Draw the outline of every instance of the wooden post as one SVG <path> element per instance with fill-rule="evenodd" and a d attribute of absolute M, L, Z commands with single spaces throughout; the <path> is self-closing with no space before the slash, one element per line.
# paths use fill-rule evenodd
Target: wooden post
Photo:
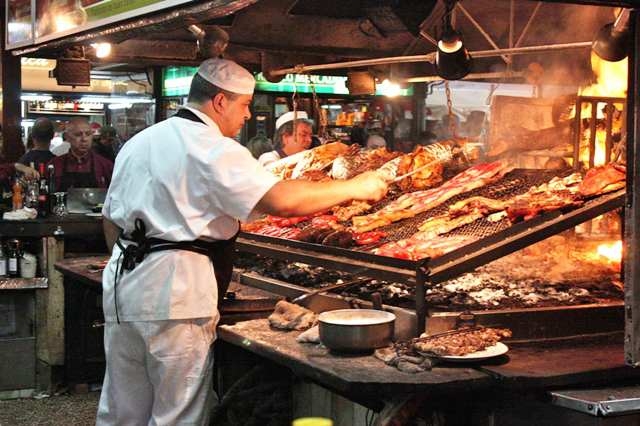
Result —
<path fill-rule="evenodd" d="M 20 125 L 21 117 L 21 103 L 20 99 L 21 87 L 21 58 L 14 56 L 9 52 L 5 50 L 5 15 L 6 11 L 4 7 L 0 7 L 0 74 L 1 78 L 0 87 L 2 94 L 2 98 L 0 123 L 2 124 L 2 153 L 5 161 L 10 162 L 16 162 L 24 151 L 24 147 L 21 137 L 21 129 Z"/>
<path fill-rule="evenodd" d="M 63 258 L 64 252 L 64 240 L 51 237 L 43 237 L 43 249 L 46 260 L 46 272 L 48 279 L 48 290 L 38 290 L 36 300 L 38 313 L 37 327 L 37 358 L 50 366 L 64 365 L 64 291 L 62 274 L 53 267 L 56 261 Z"/>
<path fill-rule="evenodd" d="M 154 124 L 159 122 L 167 118 L 165 115 L 165 111 L 162 111 L 163 100 L 162 96 L 163 92 L 163 67 L 159 66 L 155 66 L 153 69 L 153 88 L 152 86 L 154 101 L 155 99 L 155 105 Z"/>

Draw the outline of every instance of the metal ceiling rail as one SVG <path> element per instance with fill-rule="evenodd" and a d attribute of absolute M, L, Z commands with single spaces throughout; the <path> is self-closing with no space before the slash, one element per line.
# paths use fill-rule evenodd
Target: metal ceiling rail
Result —
<path fill-rule="evenodd" d="M 274 70 L 268 72 L 274 76 L 286 75 L 291 73 L 296 74 L 308 73 L 315 71 L 348 68 L 354 68 L 397 63 L 426 62 L 434 63 L 436 52 L 432 52 L 427 54 L 419 55 L 401 56 L 361 60 L 333 63 L 313 65 L 307 65 L 301 64 L 293 67 Z M 534 46 L 518 47 L 503 49 L 486 50 L 470 52 L 471 57 L 482 58 L 509 55 L 518 55 L 561 50 L 585 48 L 590 48 L 592 44 L 591 40 L 583 42 L 579 42 Z"/>

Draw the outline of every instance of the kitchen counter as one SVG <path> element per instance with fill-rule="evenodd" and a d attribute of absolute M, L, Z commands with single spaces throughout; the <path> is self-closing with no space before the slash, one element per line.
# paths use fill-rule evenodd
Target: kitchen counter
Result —
<path fill-rule="evenodd" d="M 530 343 L 509 343 L 510 349 L 506 355 L 477 363 L 469 364 L 442 363 L 435 366 L 431 371 L 415 374 L 404 373 L 385 364 L 371 355 L 337 355 L 316 344 L 301 344 L 295 341 L 300 332 L 275 330 L 270 327 L 266 318 L 271 310 L 261 305 L 260 318 L 220 325 L 218 329 L 218 340 L 228 346 L 285 367 L 298 376 L 354 401 L 371 402 L 370 406 L 379 406 L 379 402 L 397 399 L 399 395 L 419 396 L 421 400 L 432 397 L 446 400 L 462 394 L 484 399 L 521 392 L 543 395 L 550 389 L 565 387 L 591 387 L 598 384 L 615 384 L 640 378 L 640 370 L 624 365 L 623 343 L 619 335 L 606 338 Z M 66 278 L 96 291 L 101 291 L 101 273 L 89 271 L 88 264 L 99 264 L 108 258 L 104 256 L 62 260 L 56 266 Z M 268 297 L 269 292 L 258 296 L 259 290 L 233 283 L 231 289 L 251 298 Z"/>
<path fill-rule="evenodd" d="M 16 237 L 38 237 L 53 236 L 56 231 L 60 227 L 65 236 L 102 235 L 102 216 L 88 216 L 84 214 L 70 214 L 62 218 L 59 218 L 52 215 L 48 217 L 17 221 L 0 219 L 0 235 Z"/>
<path fill-rule="evenodd" d="M 219 339 L 289 368 L 297 375 L 309 379 L 339 394 L 344 395 L 356 401 L 366 401 L 373 397 L 384 399 L 397 398 L 398 394 L 420 394 L 420 398 L 449 395 L 453 398 L 463 391 L 486 399 L 487 395 L 518 391 L 542 394 L 550 389 L 560 387 L 587 387 L 599 384 L 612 384 L 640 378 L 640 370 L 624 365 L 622 340 L 616 337 L 596 340 L 518 344 L 513 344 L 506 355 L 472 364 L 441 363 L 437 365 L 430 371 L 414 374 L 404 373 L 386 365 L 372 355 L 350 356 L 332 354 L 325 348 L 316 344 L 302 344 L 295 341 L 300 332 L 275 330 L 270 327 L 266 318 L 219 327 Z"/>

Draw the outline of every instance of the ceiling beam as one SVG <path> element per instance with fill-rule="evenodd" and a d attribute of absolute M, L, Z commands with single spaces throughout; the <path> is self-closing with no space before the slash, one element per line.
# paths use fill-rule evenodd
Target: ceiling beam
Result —
<path fill-rule="evenodd" d="M 336 51 L 340 53 L 344 50 L 378 52 L 383 55 L 401 51 L 397 46 L 406 46 L 413 40 L 413 36 L 405 30 L 388 32 L 371 31 L 372 23 L 368 18 L 356 19 L 335 18 L 319 16 L 302 16 L 286 14 L 292 0 L 263 0 L 249 8 L 244 10 L 236 15 L 233 26 L 230 31 L 231 40 L 238 45 L 257 45 L 256 39 L 263 44 L 271 42 L 280 46 L 287 46 L 287 49 L 302 51 Z"/>

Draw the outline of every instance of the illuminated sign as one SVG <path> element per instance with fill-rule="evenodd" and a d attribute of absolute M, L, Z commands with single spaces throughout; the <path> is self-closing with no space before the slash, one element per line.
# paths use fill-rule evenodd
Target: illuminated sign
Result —
<path fill-rule="evenodd" d="M 254 75 L 256 82 L 255 90 L 266 92 L 277 92 L 292 93 L 295 91 L 299 93 L 312 93 L 314 89 L 317 94 L 331 94 L 348 95 L 349 92 L 346 86 L 347 77 L 339 76 L 310 75 L 302 74 L 288 74 L 278 83 L 272 83 L 267 81 L 261 73 Z M 191 80 L 197 71 L 197 67 L 169 67 L 165 69 L 162 92 L 164 96 L 185 96 L 188 94 Z M 414 93 L 412 87 L 405 89 L 399 89 L 398 96 L 410 96 Z M 382 96 L 386 95 L 379 86 L 376 90 L 376 95 Z"/>
<path fill-rule="evenodd" d="M 36 44 L 63 37 L 83 31 L 166 9 L 187 3 L 194 0 L 5 0 L 1 0 L 8 12 L 6 19 L 6 44 L 7 50 L 26 45 Z"/>

